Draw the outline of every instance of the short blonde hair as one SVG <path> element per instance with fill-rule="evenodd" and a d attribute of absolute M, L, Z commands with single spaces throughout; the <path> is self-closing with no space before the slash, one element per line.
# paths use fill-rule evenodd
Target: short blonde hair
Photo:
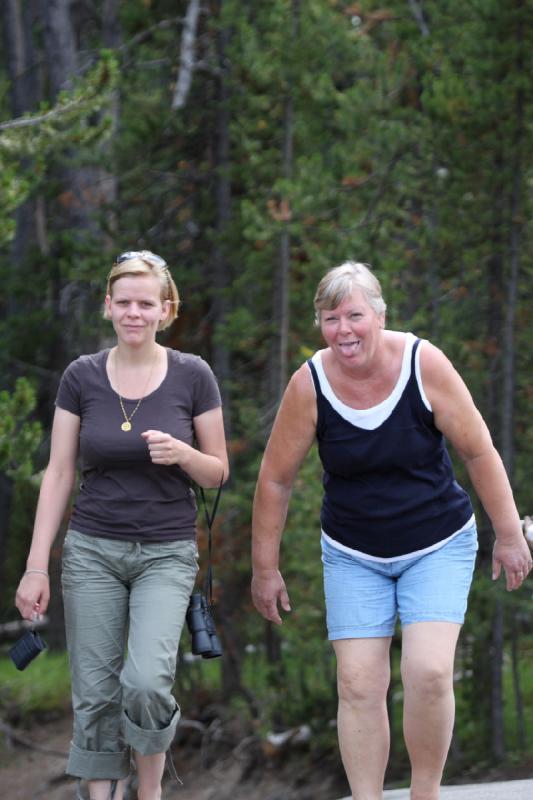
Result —
<path fill-rule="evenodd" d="M 141 251 L 127 251 L 118 256 L 109 273 L 107 280 L 106 294 L 112 296 L 113 285 L 118 279 L 126 276 L 147 275 L 153 275 L 159 279 L 161 287 L 161 302 L 169 301 L 169 312 L 166 318 L 159 323 L 158 330 L 163 330 L 169 327 L 178 316 L 180 301 L 178 290 L 164 259 L 148 250 Z M 104 318 L 109 319 L 109 312 L 104 308 Z"/>
<path fill-rule="evenodd" d="M 385 314 L 387 306 L 382 296 L 380 283 L 369 267 L 365 264 L 351 261 L 347 261 L 340 265 L 329 270 L 319 282 L 314 299 L 314 306 L 316 314 L 316 323 L 320 324 L 320 311 L 334 309 L 355 289 L 361 289 L 368 303 L 377 315 Z"/>

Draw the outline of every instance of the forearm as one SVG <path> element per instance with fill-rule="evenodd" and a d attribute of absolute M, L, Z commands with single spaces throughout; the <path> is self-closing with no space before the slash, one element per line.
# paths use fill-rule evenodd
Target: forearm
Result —
<path fill-rule="evenodd" d="M 48 467 L 43 478 L 36 513 L 32 541 L 27 561 L 27 569 L 36 569 L 47 570 L 52 545 L 60 526 L 73 488 L 75 472 L 57 473 Z"/>
<path fill-rule="evenodd" d="M 225 483 L 229 473 L 228 466 L 217 456 L 203 453 L 191 446 L 182 444 L 182 450 L 179 461 L 179 465 L 189 476 L 195 483 L 204 488 L 214 488 L 220 486 L 221 478 Z"/>
<path fill-rule="evenodd" d="M 469 476 L 479 499 L 492 524 L 497 539 L 503 543 L 511 543 L 522 537 L 520 520 L 507 474 L 502 461 L 496 450 L 492 447 L 482 454 L 465 461 Z"/>
<path fill-rule="evenodd" d="M 252 563 L 254 574 L 277 570 L 279 565 L 279 553 L 281 540 L 287 514 L 291 492 L 291 488 L 267 479 L 260 476 L 258 482 L 254 499 L 252 525 Z"/>

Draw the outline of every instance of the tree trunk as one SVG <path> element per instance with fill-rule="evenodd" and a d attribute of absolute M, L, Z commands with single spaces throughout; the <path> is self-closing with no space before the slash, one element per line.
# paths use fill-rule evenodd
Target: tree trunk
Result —
<path fill-rule="evenodd" d="M 120 0 L 104 0 L 101 13 L 102 21 L 102 39 L 104 47 L 114 50 L 118 49 L 122 42 L 122 34 L 118 14 Z M 118 191 L 117 176 L 101 168 L 99 172 L 98 183 L 101 188 L 102 200 L 108 209 L 106 228 L 113 234 L 118 233 L 118 223 L 115 210 Z M 112 120 L 113 137 L 118 133 L 120 118 L 120 98 L 119 91 L 115 89 L 111 102 L 110 112 Z M 107 151 L 110 147 L 111 139 L 105 146 Z"/>
<path fill-rule="evenodd" d="M 273 318 L 276 324 L 277 353 L 272 360 L 272 388 L 275 407 L 279 404 L 288 380 L 288 362 L 290 311 L 289 299 L 290 295 L 290 243 L 289 222 L 291 213 L 287 198 L 281 197 L 280 215 L 288 218 L 281 221 L 283 226 L 279 241 L 279 264 L 274 287 L 274 299 Z M 293 178 L 294 147 L 294 104 L 293 89 L 294 79 L 291 66 L 287 79 L 287 93 L 284 100 L 282 158 L 282 173 L 286 183 Z M 291 0 L 291 45 L 295 44 L 299 30 L 300 0 Z"/>
<path fill-rule="evenodd" d="M 492 676 L 491 701 L 492 709 L 492 746 L 493 756 L 501 763 L 505 758 L 505 750 L 503 702 L 503 660 L 504 638 L 504 613 L 502 600 L 498 596 L 495 601 L 492 628 L 491 670 Z"/>
<path fill-rule="evenodd" d="M 503 342 L 503 385 L 501 454 L 510 481 L 512 482 L 514 470 L 514 411 L 516 387 L 515 372 L 516 358 L 515 335 L 515 325 L 518 301 L 518 287 L 520 283 L 521 222 L 522 202 L 522 162 L 523 154 L 522 150 L 524 134 L 524 92 L 521 86 L 517 89 L 515 108 L 515 132 L 512 151 L 514 157 L 512 189 L 510 207 L 511 228 L 510 243 L 510 268 L 507 289 L 507 302 Z M 526 729 L 518 664 L 518 655 L 519 629 L 516 623 L 515 611 L 512 606 L 509 611 L 511 618 L 511 645 L 513 688 L 517 718 L 518 738 L 521 749 L 526 750 Z M 516 70 L 518 75 L 524 71 L 523 47 L 523 27 L 519 24 L 516 31 L 517 49 Z M 523 3 L 519 1 L 518 8 L 522 7 Z"/>
<path fill-rule="evenodd" d="M 6 0 L 3 6 L 4 36 L 4 46 L 10 86 L 12 116 L 16 118 L 36 109 L 40 98 L 37 64 L 37 59 L 33 45 L 32 30 L 35 21 L 36 9 L 35 2 L 24 3 L 20 0 Z M 10 259 L 15 269 L 24 270 L 27 256 L 34 246 L 37 238 L 36 202 L 32 198 L 17 208 L 15 215 L 16 223 L 15 234 L 10 250 Z M 18 299 L 19 293 L 8 291 L 6 299 L 8 316 L 24 313 L 23 301 Z"/>
<path fill-rule="evenodd" d="M 225 242 L 228 232 L 231 216 L 230 143 L 230 124 L 228 74 L 228 66 L 226 52 L 230 32 L 223 28 L 217 33 L 218 77 L 216 91 L 215 147 L 216 199 L 216 243 L 213 255 L 214 276 L 213 274 L 214 291 L 212 312 L 213 326 L 220 331 L 223 331 L 228 310 L 227 290 L 231 283 L 230 267 L 227 257 L 227 248 Z M 213 366 L 220 383 L 224 403 L 227 408 L 227 387 L 229 383 L 231 372 L 228 348 L 226 344 L 219 336 L 215 336 Z M 218 1 L 218 17 L 221 15 L 223 0 Z M 230 422 L 228 418 L 226 422 L 226 432 L 230 436 L 228 428 Z"/>
<path fill-rule="evenodd" d="M 523 696 L 521 686 L 519 666 L 519 630 L 514 609 L 511 609 L 511 657 L 514 698 L 517 722 L 517 735 L 519 747 L 523 752 L 527 752 L 527 739 L 525 718 L 524 711 Z"/>
<path fill-rule="evenodd" d="M 503 158 L 500 151 L 496 156 L 494 173 L 496 177 L 493 194 L 494 212 L 492 250 L 488 266 L 488 292 L 489 296 L 487 340 L 489 365 L 488 402 L 489 425 L 497 447 L 501 452 L 502 436 L 501 412 L 502 404 L 502 341 L 504 329 L 503 320 L 504 299 L 503 256 L 504 243 L 502 234 L 504 214 Z M 492 630 L 491 652 L 492 658 L 491 681 L 491 715 L 492 749 L 494 757 L 501 762 L 505 756 L 505 742 L 503 712 L 503 668 L 504 646 L 504 616 L 502 600 L 497 597 L 495 603 Z M 488 549 L 485 541 L 482 545 L 486 550 L 491 550 L 491 545 Z"/>

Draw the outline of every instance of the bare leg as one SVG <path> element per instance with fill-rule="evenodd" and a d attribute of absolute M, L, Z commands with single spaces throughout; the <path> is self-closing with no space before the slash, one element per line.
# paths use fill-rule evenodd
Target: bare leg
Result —
<path fill-rule="evenodd" d="M 144 756 L 136 752 L 135 756 L 139 786 L 138 791 L 138 800 L 161 800 L 162 794 L 161 782 L 165 766 L 165 753 L 160 753 L 148 756 Z"/>
<path fill-rule="evenodd" d="M 387 691 L 390 680 L 389 650 L 390 638 L 341 639 L 333 642 L 338 664 L 337 672 L 339 701 L 338 716 L 338 732 L 341 755 L 354 800 L 382 800 L 384 776 L 389 753 L 390 736 L 386 702 Z"/>
<path fill-rule="evenodd" d="M 90 800 L 110 800 L 111 794 L 111 781 L 107 780 L 88 781 L 88 783 Z M 123 800 L 123 794 L 125 781 L 121 780 L 117 782 L 115 793 L 112 800 Z"/>
<path fill-rule="evenodd" d="M 411 800 L 438 800 L 440 795 L 439 788 L 452 736 L 455 708 L 453 685 L 454 654 L 460 629 L 460 624 L 441 622 L 422 622 L 405 626 L 402 635 L 402 678 L 404 689 L 404 736 L 412 767 Z"/>

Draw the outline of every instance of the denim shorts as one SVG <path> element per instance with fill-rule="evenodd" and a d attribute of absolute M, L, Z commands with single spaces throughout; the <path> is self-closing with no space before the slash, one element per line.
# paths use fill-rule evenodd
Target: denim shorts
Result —
<path fill-rule="evenodd" d="M 411 557 L 384 562 L 368 560 L 337 549 L 322 536 L 322 554 L 328 635 L 329 640 L 355 638 L 389 637 L 393 635 L 398 615 L 402 626 L 418 622 L 435 621 L 463 624 L 478 545 L 476 525 L 474 523 L 437 549 Z"/>

